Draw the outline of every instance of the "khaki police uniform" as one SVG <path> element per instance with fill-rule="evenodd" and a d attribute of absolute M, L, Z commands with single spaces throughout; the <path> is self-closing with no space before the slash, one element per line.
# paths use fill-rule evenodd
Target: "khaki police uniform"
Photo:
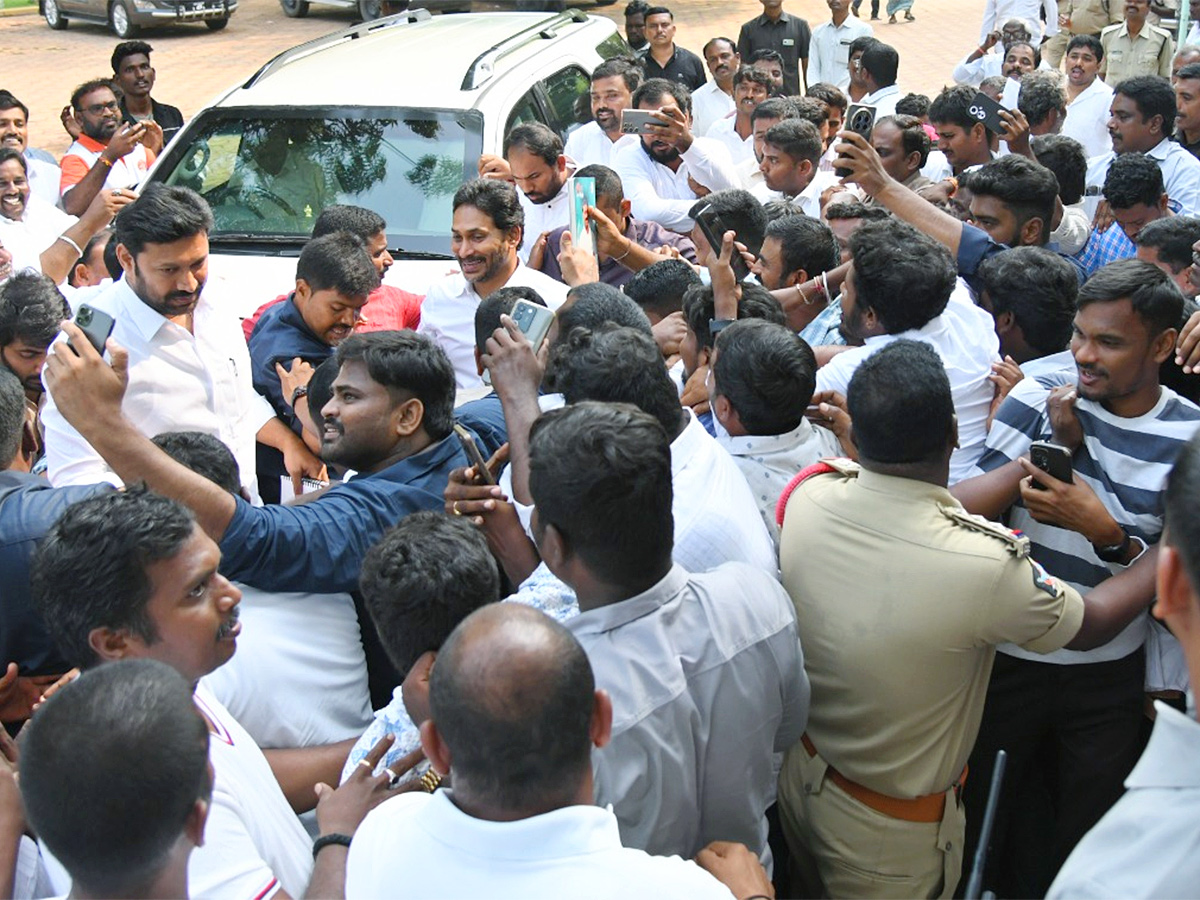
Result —
<path fill-rule="evenodd" d="M 1059 0 L 1059 14 L 1069 19 L 1069 24 L 1063 27 L 1042 45 L 1042 58 L 1052 69 L 1058 69 L 1071 38 L 1077 35 L 1090 35 L 1099 36 L 1102 30 L 1110 24 L 1122 22 L 1123 6 L 1120 0 Z"/>
<path fill-rule="evenodd" d="M 1131 37 L 1125 22 L 1105 27 L 1101 32 L 1100 40 L 1105 52 L 1104 58 L 1101 62 L 1100 74 L 1104 81 L 1115 89 L 1123 79 L 1139 75 L 1156 75 L 1166 78 L 1170 77 L 1172 60 L 1174 53 L 1174 40 L 1169 31 L 1146 22 L 1136 37 Z"/>
<path fill-rule="evenodd" d="M 794 602 L 812 695 L 806 739 L 788 751 L 780 779 L 779 802 L 782 822 L 805 896 L 862 897 L 948 897 L 954 892 L 961 870 L 964 818 L 956 791 L 980 723 L 996 644 L 1012 642 L 1041 653 L 1061 648 L 1079 631 L 1084 605 L 1076 591 L 1048 575 L 1030 559 L 1028 541 L 997 524 L 969 515 L 943 486 L 861 470 L 854 464 L 837 460 L 830 471 L 803 479 L 787 501 L 780 546 L 783 583 Z"/>

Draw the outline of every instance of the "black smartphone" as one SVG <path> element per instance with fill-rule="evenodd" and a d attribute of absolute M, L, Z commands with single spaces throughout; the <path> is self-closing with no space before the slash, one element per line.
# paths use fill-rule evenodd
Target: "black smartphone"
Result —
<path fill-rule="evenodd" d="M 497 483 L 476 444 L 472 433 L 459 423 L 455 423 L 454 430 L 471 465 L 475 470 L 480 479 L 490 486 Z"/>
<path fill-rule="evenodd" d="M 106 339 L 111 335 L 115 322 L 112 316 L 102 311 L 85 304 L 81 304 L 72 321 L 85 335 L 100 355 L 104 355 Z M 68 345 L 78 356 L 78 353 L 68 340 Z"/>
<path fill-rule="evenodd" d="M 1068 483 L 1073 483 L 1072 453 L 1066 448 L 1050 442 L 1038 441 L 1032 443 L 1030 449 L 1030 460 L 1038 468 L 1060 481 Z M 1035 478 L 1032 482 L 1033 487 L 1040 489 L 1045 489 Z"/>
<path fill-rule="evenodd" d="M 841 130 L 854 132 L 869 142 L 877 115 L 877 108 L 871 105 L 863 104 L 851 104 L 847 111 Z M 844 177 L 850 174 L 850 170 L 838 166 L 834 171 L 839 178 Z"/>
<path fill-rule="evenodd" d="M 710 205 L 706 204 L 696 215 L 695 220 L 710 245 L 714 256 L 719 256 L 722 251 L 723 236 L 728 229 L 715 209 Z M 749 268 L 735 246 L 731 258 L 731 264 L 736 280 L 740 282 L 746 279 L 750 274 Z"/>
<path fill-rule="evenodd" d="M 968 114 L 984 124 L 986 129 L 998 135 L 1004 131 L 1004 123 L 1000 116 L 1000 111 L 1007 111 L 1001 104 L 980 90 L 974 95 L 968 108 Z"/>

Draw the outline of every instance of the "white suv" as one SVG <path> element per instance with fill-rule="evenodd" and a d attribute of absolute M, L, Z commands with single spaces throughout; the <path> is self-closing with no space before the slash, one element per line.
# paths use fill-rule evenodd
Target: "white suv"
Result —
<path fill-rule="evenodd" d="M 452 196 L 462 182 L 475 176 L 480 153 L 498 153 L 505 133 L 519 122 L 542 121 L 564 136 L 579 125 L 578 111 L 586 106 L 590 72 L 604 59 L 631 52 L 611 21 L 572 10 L 560 14 L 502 13 L 432 16 L 422 8 L 348 29 L 287 50 L 197 115 L 173 140 L 151 171 L 149 180 L 192 187 L 208 200 L 214 215 L 208 297 L 244 316 L 294 284 L 295 259 L 321 210 L 332 204 L 354 204 L 375 210 L 388 221 L 389 249 L 397 261 L 386 281 L 421 294 L 433 278 L 453 268 L 449 237 Z"/>

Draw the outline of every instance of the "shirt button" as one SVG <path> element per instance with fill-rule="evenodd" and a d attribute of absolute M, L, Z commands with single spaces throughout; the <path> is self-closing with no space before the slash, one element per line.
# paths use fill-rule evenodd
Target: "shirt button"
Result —
<path fill-rule="evenodd" d="M 812 783 L 806 783 L 804 786 L 804 790 L 806 794 L 813 794 L 813 787 Z"/>

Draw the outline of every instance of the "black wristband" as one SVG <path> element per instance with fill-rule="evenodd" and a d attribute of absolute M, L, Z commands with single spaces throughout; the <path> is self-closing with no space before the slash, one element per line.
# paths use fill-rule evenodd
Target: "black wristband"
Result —
<path fill-rule="evenodd" d="M 312 853 L 315 860 L 319 852 L 327 846 L 334 845 L 339 845 L 349 848 L 352 841 L 352 836 L 340 833 L 329 833 L 318 837 L 314 839 Z"/>
<path fill-rule="evenodd" d="M 294 407 L 299 398 L 308 396 L 308 385 L 298 385 L 292 393 L 291 404 Z"/>

